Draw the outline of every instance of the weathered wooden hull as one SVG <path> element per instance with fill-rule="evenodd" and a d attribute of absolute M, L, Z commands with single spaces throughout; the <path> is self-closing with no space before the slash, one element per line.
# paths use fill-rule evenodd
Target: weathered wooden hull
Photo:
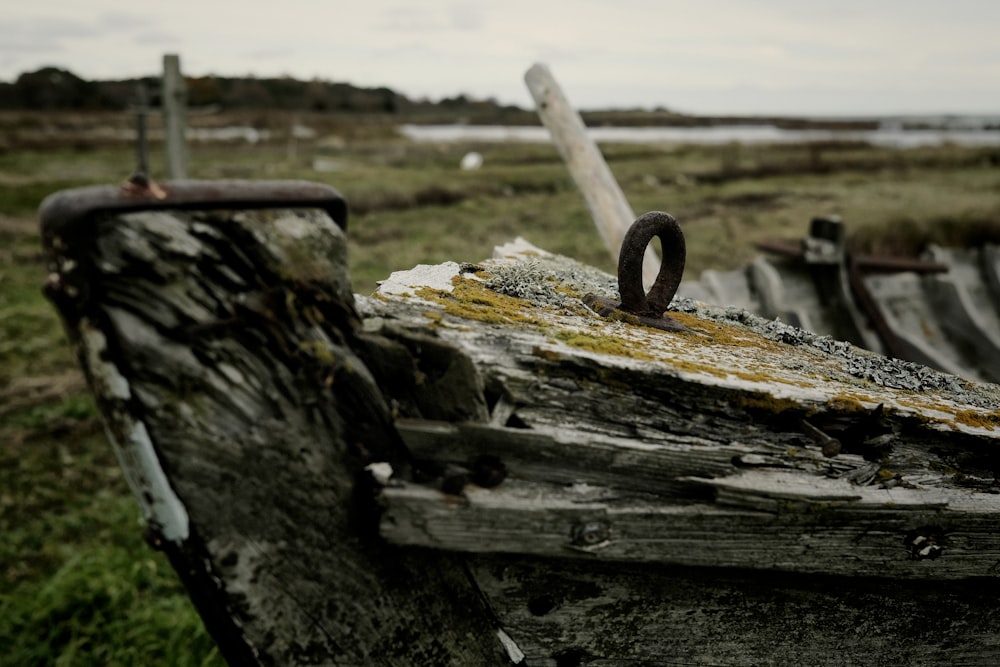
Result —
<path fill-rule="evenodd" d="M 887 358 L 740 311 L 681 300 L 673 312 L 689 329 L 675 334 L 600 316 L 582 305 L 585 292 L 613 293 L 608 275 L 521 244 L 498 250 L 498 258 L 476 265 L 449 264 L 393 274 L 371 298 L 352 295 L 347 277 L 343 221 L 308 200 L 238 209 L 201 206 L 96 207 L 64 225 L 58 195 L 42 209 L 43 231 L 53 262 L 48 291 L 63 317 L 148 525 L 150 543 L 166 551 L 230 664 L 995 664 L 1000 657 L 1000 616 L 997 612 L 1000 500 L 999 389 Z"/>
<path fill-rule="evenodd" d="M 800 244 L 772 243 L 762 245 L 772 256 L 760 256 L 745 268 L 737 271 L 708 271 L 681 286 L 680 294 L 709 303 L 738 306 L 767 318 L 777 319 L 822 335 L 828 335 L 883 354 L 909 360 L 976 381 L 1000 382 L 1000 248 L 993 244 L 964 248 L 929 247 L 919 260 L 853 257 L 844 243 L 843 225 L 835 220 L 819 218 L 813 222 L 811 233 Z"/>

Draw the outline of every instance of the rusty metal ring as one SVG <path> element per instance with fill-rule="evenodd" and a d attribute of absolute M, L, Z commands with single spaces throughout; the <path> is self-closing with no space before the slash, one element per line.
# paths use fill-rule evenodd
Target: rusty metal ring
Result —
<path fill-rule="evenodd" d="M 688 331 L 686 327 L 665 313 L 671 302 L 680 284 L 686 260 L 686 246 L 681 228 L 674 217 L 664 212 L 653 211 L 643 214 L 630 227 L 624 237 L 619 255 L 618 278 L 621 303 L 593 294 L 587 294 L 582 298 L 585 304 L 603 317 L 620 317 L 625 312 L 635 323 L 668 331 Z M 646 248 L 654 236 L 660 236 L 663 256 L 657 276 L 648 294 L 644 292 L 642 281 L 642 266 Z"/>
<path fill-rule="evenodd" d="M 674 217 L 664 212 L 653 211 L 641 215 L 628 229 L 622 243 L 618 265 L 618 279 L 622 310 L 646 317 L 659 318 L 666 311 L 680 284 L 686 260 L 686 245 L 680 226 Z M 660 238 L 663 257 L 657 276 L 648 294 L 644 292 L 642 281 L 642 268 L 645 251 L 654 235 Z"/>

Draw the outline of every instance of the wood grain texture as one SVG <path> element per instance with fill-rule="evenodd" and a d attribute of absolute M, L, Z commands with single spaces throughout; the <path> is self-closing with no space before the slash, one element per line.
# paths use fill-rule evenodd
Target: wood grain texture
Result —
<path fill-rule="evenodd" d="M 427 327 L 475 361 L 491 412 L 488 423 L 449 423 L 397 418 L 396 426 L 413 456 L 436 470 L 471 471 L 478 457 L 502 460 L 508 477 L 496 488 L 449 484 L 447 476 L 404 481 L 383 491 L 382 533 L 390 542 L 471 554 L 476 579 L 498 617 L 532 664 L 619 664 L 619 660 L 666 664 L 989 664 L 998 659 L 998 622 L 991 599 L 998 592 L 997 389 L 894 360 L 742 313 L 683 301 L 674 305 L 693 335 L 653 332 L 575 308 L 573 295 L 605 289 L 608 283 L 576 264 L 520 245 L 505 258 L 479 263 L 474 276 L 455 270 L 452 280 L 425 281 L 420 274 L 396 274 L 378 299 L 362 302 L 369 329 L 390 313 L 396 331 Z"/>
<path fill-rule="evenodd" d="M 997 586 L 980 582 L 896 582 L 878 578 L 805 576 L 744 570 L 671 567 L 489 556 L 472 558 L 472 571 L 510 633 L 516 637 L 529 665 L 820 665 L 994 665 L 1000 653 L 1000 614 L 995 603 Z"/>
<path fill-rule="evenodd" d="M 393 274 L 372 298 L 350 294 L 343 231 L 318 209 L 148 211 L 83 218 L 72 245 L 50 239 L 58 305 L 150 524 L 152 542 L 163 545 L 232 664 L 542 664 L 997 664 L 998 656 L 998 438 L 1000 389 L 885 358 L 739 311 L 679 300 L 672 309 L 687 333 L 655 332 L 625 318 L 604 319 L 582 305 L 583 294 L 614 295 L 606 274 L 521 244 L 477 265 L 449 264 Z M 135 431 L 147 433 L 155 465 L 137 454 Z M 505 474 L 479 478 L 483 460 Z M 143 474 L 162 472 L 166 490 Z"/>
<path fill-rule="evenodd" d="M 191 532 L 183 542 L 163 544 L 186 583 L 202 587 L 191 592 L 232 664 L 251 659 L 260 664 L 490 664 L 507 662 L 507 656 L 460 562 L 451 556 L 394 549 L 373 536 L 374 519 L 365 516 L 363 468 L 367 462 L 406 459 L 383 399 L 349 344 L 358 325 L 346 276 L 343 233 L 320 211 L 266 210 L 262 211 L 142 212 L 96 219 L 90 241 L 65 250 L 59 261 L 65 291 L 86 294 L 66 320 L 92 378 L 95 360 L 114 366 L 127 387 L 117 396 L 94 384 L 102 410 L 113 426 L 124 411 L 147 430 L 163 470 L 190 520 Z M 103 331 L 108 348 L 89 354 L 82 327 Z M 152 515 L 154 540 L 163 538 Z"/>

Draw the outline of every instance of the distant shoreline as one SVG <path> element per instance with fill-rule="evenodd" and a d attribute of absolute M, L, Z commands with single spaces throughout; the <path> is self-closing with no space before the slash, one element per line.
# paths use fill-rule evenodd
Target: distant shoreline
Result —
<path fill-rule="evenodd" d="M 412 99 L 386 87 L 359 87 L 345 82 L 303 81 L 290 78 L 268 78 L 205 76 L 185 77 L 188 105 L 193 111 L 213 109 L 224 114 L 254 112 L 262 114 L 283 113 L 325 116 L 336 119 L 358 119 L 383 125 L 444 125 L 453 124 L 523 126 L 540 125 L 535 109 L 502 104 L 493 98 L 477 99 L 462 95 L 438 100 Z M 796 115 L 762 114 L 699 115 L 658 107 L 625 109 L 582 109 L 580 113 L 588 127 L 697 127 L 766 125 L 785 130 L 878 130 L 890 125 L 906 130 L 1000 130 L 1000 114 L 806 114 Z M 82 113 L 134 111 L 139 85 L 146 87 L 151 108 L 155 111 L 159 103 L 159 78 L 154 76 L 121 80 L 85 80 L 64 69 L 49 67 L 21 74 L 14 82 L 0 82 L 0 112 Z"/>
<path fill-rule="evenodd" d="M 596 142 L 617 143 L 656 143 L 717 145 L 730 143 L 753 144 L 856 142 L 894 148 L 908 148 L 949 143 L 966 146 L 1000 146 L 1000 126 L 972 128 L 966 126 L 948 127 L 906 126 L 890 121 L 871 127 L 782 127 L 772 123 L 741 123 L 695 126 L 588 126 L 588 133 Z M 399 129 L 411 141 L 442 142 L 549 142 L 551 137 L 545 128 L 533 126 L 474 125 L 470 124 L 428 125 L 403 124 Z"/>

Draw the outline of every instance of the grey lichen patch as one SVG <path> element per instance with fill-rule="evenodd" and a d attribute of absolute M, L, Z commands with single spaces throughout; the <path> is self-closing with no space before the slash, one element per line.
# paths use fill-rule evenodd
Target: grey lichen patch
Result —
<path fill-rule="evenodd" d="M 532 259 L 515 264 L 500 265 L 492 272 L 487 274 L 485 282 L 486 287 L 500 294 L 527 300 L 536 305 L 543 306 L 563 306 L 568 298 L 554 289 L 555 283 L 549 279 L 549 274 L 542 269 L 537 260 Z"/>
<path fill-rule="evenodd" d="M 774 320 L 770 320 L 735 307 L 718 307 L 687 299 L 675 301 L 673 308 L 679 311 L 695 314 L 701 318 L 723 323 L 739 324 L 767 339 L 794 346 L 805 346 L 819 351 L 828 356 L 842 360 L 842 368 L 849 375 L 879 387 L 917 392 L 940 391 L 951 395 L 955 401 L 986 409 L 995 409 L 1000 403 L 1000 386 L 975 384 L 956 376 L 940 372 L 917 363 L 883 356 L 831 337 L 817 334 Z"/>
<path fill-rule="evenodd" d="M 401 272 L 397 281 L 409 291 L 398 295 L 403 300 L 418 299 L 442 307 L 448 330 L 455 330 L 455 324 L 474 320 L 509 329 L 508 335 L 529 346 L 531 358 L 583 356 L 598 364 L 629 369 L 702 385 L 709 385 L 770 398 L 760 405 L 781 412 L 793 405 L 807 412 L 812 406 L 828 412 L 833 398 L 870 410 L 883 403 L 887 412 L 939 429 L 981 434 L 1000 430 L 1000 419 L 973 419 L 969 409 L 995 410 L 1000 403 L 1000 387 L 979 385 L 912 363 L 885 358 L 842 341 L 818 335 L 732 307 L 713 306 L 682 298 L 671 303 L 670 314 L 687 328 L 685 332 L 664 332 L 632 322 L 602 317 L 582 303 L 583 294 L 596 294 L 613 299 L 617 297 L 615 277 L 572 260 L 542 252 L 526 255 L 522 252 L 477 264 L 475 274 L 452 272 L 448 291 L 429 287 L 416 272 Z"/>
<path fill-rule="evenodd" d="M 580 297 L 585 293 L 595 293 L 606 298 L 617 298 L 617 289 L 614 278 L 605 273 L 560 256 L 538 257 L 533 256 L 515 263 L 502 263 L 491 267 L 485 284 L 488 288 L 498 293 L 526 300 L 536 306 L 577 309 L 580 305 Z"/>
<path fill-rule="evenodd" d="M 339 287 L 347 286 L 346 265 L 346 240 L 343 230 L 323 211 L 316 209 L 293 210 L 283 209 L 242 210 L 234 214 L 232 219 L 254 235 L 267 248 L 275 254 L 274 265 L 279 267 L 285 278 L 302 282 L 331 282 Z"/>

